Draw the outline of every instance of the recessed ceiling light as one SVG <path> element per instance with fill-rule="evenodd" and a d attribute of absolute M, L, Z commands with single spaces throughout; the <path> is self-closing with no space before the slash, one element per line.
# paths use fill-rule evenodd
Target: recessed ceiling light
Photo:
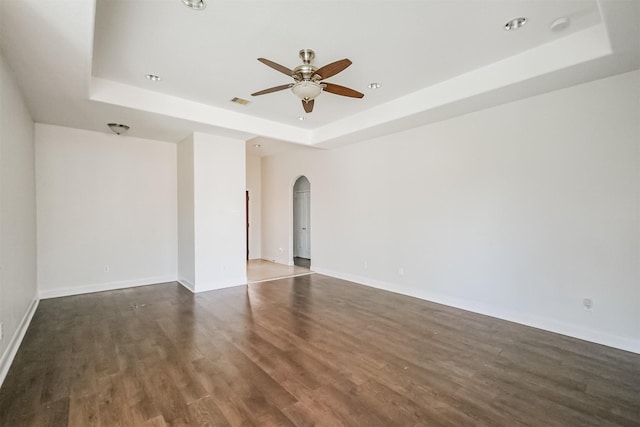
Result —
<path fill-rule="evenodd" d="M 375 82 L 368 84 L 368 88 L 373 90 L 377 89 L 381 87 L 381 84 L 376 82 Z"/>
<path fill-rule="evenodd" d="M 515 30 L 523 26 L 527 23 L 527 18 L 525 17 L 520 17 L 518 18 L 514 18 L 509 21 L 504 25 L 504 29 L 507 31 Z"/>
<path fill-rule="evenodd" d="M 200 11 L 205 9 L 206 8 L 206 4 L 204 0 L 181 0 L 184 4 L 192 9 Z"/>
<path fill-rule="evenodd" d="M 148 79 L 151 81 L 160 81 L 161 79 L 161 77 L 157 75 L 151 74 L 147 74 L 146 77 Z"/>
<path fill-rule="evenodd" d="M 566 17 L 562 17 L 555 20 L 551 23 L 550 28 L 553 32 L 559 32 L 564 30 L 569 27 L 570 23 L 570 19 Z"/>

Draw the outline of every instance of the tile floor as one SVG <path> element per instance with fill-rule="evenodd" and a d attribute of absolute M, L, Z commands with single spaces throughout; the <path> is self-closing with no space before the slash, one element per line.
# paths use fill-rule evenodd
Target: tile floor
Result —
<path fill-rule="evenodd" d="M 256 283 L 288 277 L 310 274 L 313 272 L 308 268 L 297 266 L 291 266 L 280 264 L 264 260 L 259 259 L 247 261 L 247 275 L 248 283 Z"/>

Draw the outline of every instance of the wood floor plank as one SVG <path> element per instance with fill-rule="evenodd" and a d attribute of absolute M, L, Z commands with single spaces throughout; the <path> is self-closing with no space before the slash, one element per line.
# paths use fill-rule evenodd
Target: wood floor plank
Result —
<path fill-rule="evenodd" d="M 154 426 L 382 426 L 640 426 L 640 356 L 540 330 L 316 274 L 207 292 L 195 295 L 174 282 L 142 287 L 41 301 L 0 392 L 0 427 L 36 426 Z"/>
<path fill-rule="evenodd" d="M 98 398 L 98 408 L 101 425 L 125 426 L 134 424 L 134 417 L 125 393 L 122 392 L 124 388 L 122 374 L 115 374 L 102 377 L 98 380 L 99 393 Z"/>
<path fill-rule="evenodd" d="M 69 418 L 68 425 L 73 426 L 100 427 L 100 417 L 98 399 L 95 394 L 86 394 L 82 395 L 76 394 L 70 398 L 69 409 Z"/>
<path fill-rule="evenodd" d="M 68 425 L 69 413 L 69 398 L 68 397 L 48 402 L 40 407 L 40 410 L 36 412 L 31 425 L 36 426 L 61 426 Z"/>
<path fill-rule="evenodd" d="M 318 401 L 313 398 L 313 392 L 303 393 L 302 388 L 296 388 L 300 396 L 300 400 L 294 404 L 286 407 L 283 411 L 295 426 L 318 426 L 337 427 L 348 426 L 334 412 L 331 408 Z"/>
<path fill-rule="evenodd" d="M 192 418 L 194 419 L 198 426 L 221 427 L 230 426 L 230 424 L 214 400 L 211 396 L 207 396 L 189 404 L 189 408 L 193 415 Z"/>

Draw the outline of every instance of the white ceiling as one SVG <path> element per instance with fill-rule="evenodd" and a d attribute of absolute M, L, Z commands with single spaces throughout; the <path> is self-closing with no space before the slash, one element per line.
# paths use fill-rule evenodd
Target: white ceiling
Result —
<path fill-rule="evenodd" d="M 494 105 L 634 69 L 640 68 L 639 2 L 635 0 L 566 0 L 319 1 L 303 0 L 281 1 L 208 0 L 205 11 L 193 11 L 177 0 L 1 0 L 0 39 L 2 50 L 14 71 L 35 121 L 107 132 L 106 122 L 123 122 L 131 125 L 130 135 L 176 142 L 194 131 L 213 133 L 249 140 L 258 136 L 263 154 L 288 147 L 281 143 L 270 146 L 271 139 L 321 147 L 330 147 L 428 123 Z M 291 82 L 290 78 L 255 60 L 262 56 L 292 69 L 301 63 L 297 52 L 304 48 L 315 49 L 317 67 L 346 57 L 354 64 L 328 81 L 366 93 L 362 100 L 322 93 L 317 99 L 313 113 L 305 115 L 299 100 L 288 90 L 251 98 L 251 92 Z M 526 15 L 529 24 L 514 32 L 503 31 L 505 21 Z M 570 17 L 571 26 L 562 32 L 551 32 L 549 25 L 558 17 Z M 252 101 L 245 107 L 229 102 L 235 95 Z M 152 82 L 144 77 L 150 73 L 162 76 L 161 82 Z M 383 85 L 376 91 L 366 88 L 373 81 Z"/>

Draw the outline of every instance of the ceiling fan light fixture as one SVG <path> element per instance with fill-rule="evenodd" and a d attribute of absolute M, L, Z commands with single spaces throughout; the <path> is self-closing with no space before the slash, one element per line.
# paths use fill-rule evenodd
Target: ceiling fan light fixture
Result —
<path fill-rule="evenodd" d="M 130 128 L 128 125 L 115 123 L 108 123 L 108 127 L 112 130 L 111 131 L 118 135 L 127 132 Z"/>
<path fill-rule="evenodd" d="M 316 82 L 308 80 L 304 80 L 294 84 L 291 88 L 292 92 L 299 98 L 304 101 L 309 101 L 314 99 L 322 92 L 323 86 Z"/>
<path fill-rule="evenodd" d="M 183 4 L 184 4 L 191 9 L 200 11 L 205 9 L 206 8 L 206 4 L 204 0 L 182 0 Z"/>

